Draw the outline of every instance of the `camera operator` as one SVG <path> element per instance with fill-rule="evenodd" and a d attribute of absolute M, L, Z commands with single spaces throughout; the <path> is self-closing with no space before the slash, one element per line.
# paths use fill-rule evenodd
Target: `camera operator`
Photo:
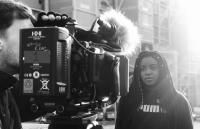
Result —
<path fill-rule="evenodd" d="M 22 121 L 26 120 L 29 117 L 24 115 L 29 111 L 24 105 L 20 104 L 21 98 L 17 98 L 17 96 L 18 92 L 13 89 L 16 89 L 12 86 L 16 85 L 17 81 L 16 79 L 11 76 L 12 75 L 18 73 L 19 69 L 19 35 L 20 29 L 33 27 L 31 20 L 34 20 L 34 17 L 30 8 L 21 3 L 10 0 L 1 0 L 0 3 L 0 71 L 4 71 L 0 73 L 0 81 L 1 85 L 0 92 L 0 112 L 1 110 L 0 118 L 2 125 L 1 125 L 3 129 L 19 129 L 22 127 L 18 107 L 17 105 L 19 105 L 21 113 L 23 113 Z M 11 93 L 11 89 L 13 93 L 12 95 Z M 15 97 L 11 96 L 14 95 Z"/>

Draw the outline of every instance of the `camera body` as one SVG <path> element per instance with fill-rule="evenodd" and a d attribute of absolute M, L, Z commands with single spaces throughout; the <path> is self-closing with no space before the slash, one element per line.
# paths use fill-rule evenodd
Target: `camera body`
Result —
<path fill-rule="evenodd" d="M 39 96 L 68 96 L 69 94 L 70 76 L 69 73 L 70 67 L 70 63 L 71 41 L 59 41 L 58 36 L 58 28 L 54 27 L 42 27 L 38 28 L 32 28 L 21 30 L 21 44 L 20 49 L 21 51 L 20 56 L 21 68 L 20 75 L 22 75 L 19 82 L 23 83 L 23 88 L 22 94 L 31 94 Z"/>
<path fill-rule="evenodd" d="M 112 54 L 103 50 L 103 48 L 95 46 L 93 42 L 88 42 L 90 39 L 86 41 L 77 41 L 74 36 L 77 32 L 75 27 L 66 28 L 63 32 L 63 29 L 59 27 L 36 27 L 34 28 L 22 29 L 20 33 L 20 94 L 29 99 L 30 110 L 34 113 L 37 113 L 40 109 L 49 112 L 55 111 L 59 114 L 74 115 L 80 112 L 94 111 L 106 105 L 109 105 L 115 102 L 119 93 L 119 58 Z"/>

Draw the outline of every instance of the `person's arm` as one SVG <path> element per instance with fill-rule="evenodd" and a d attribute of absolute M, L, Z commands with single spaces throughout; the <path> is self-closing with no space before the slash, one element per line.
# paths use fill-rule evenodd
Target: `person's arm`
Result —
<path fill-rule="evenodd" d="M 193 127 L 192 114 L 191 116 L 192 112 L 191 107 L 187 99 L 182 95 L 180 95 L 180 99 L 178 100 L 180 100 L 179 107 L 177 110 L 178 114 L 177 113 L 178 117 L 177 115 L 178 120 L 176 121 L 178 121 L 177 125 L 177 129 L 193 129 Z"/>
<path fill-rule="evenodd" d="M 8 94 L 9 106 L 12 119 L 13 117 L 14 123 L 13 128 L 16 129 L 22 129 L 21 120 L 19 110 L 14 98 L 13 97 L 11 92 L 9 91 L 11 90 L 8 90 Z"/>

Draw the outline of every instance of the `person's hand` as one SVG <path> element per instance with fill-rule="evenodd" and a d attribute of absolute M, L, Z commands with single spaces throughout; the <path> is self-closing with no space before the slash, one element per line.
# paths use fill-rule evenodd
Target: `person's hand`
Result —
<path fill-rule="evenodd" d="M 64 27 L 68 24 L 76 24 L 76 21 L 67 15 L 65 14 L 59 14 L 52 12 L 50 12 L 46 13 L 42 12 L 38 14 L 37 20 L 34 24 L 35 27 L 49 26 L 53 26 Z"/>

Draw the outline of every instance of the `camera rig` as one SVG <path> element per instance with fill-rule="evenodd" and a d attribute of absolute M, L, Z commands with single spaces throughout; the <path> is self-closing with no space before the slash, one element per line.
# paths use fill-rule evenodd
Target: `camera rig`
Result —
<path fill-rule="evenodd" d="M 28 100 L 28 103 L 31 113 L 46 112 L 51 112 L 56 111 L 56 115 L 52 117 L 50 127 L 48 128 L 65 128 L 66 126 L 69 128 L 98 128 L 102 126 L 92 124 L 95 118 L 97 110 L 114 103 L 117 99 L 119 92 L 119 58 L 115 56 L 112 52 L 120 51 L 120 49 L 114 46 L 108 44 L 106 40 L 100 35 L 93 31 L 87 31 L 81 28 L 76 27 L 76 21 L 66 15 L 61 15 L 50 12 L 48 13 L 40 13 L 38 16 L 38 20 L 33 24 L 37 27 L 32 28 L 22 29 L 20 33 L 20 95 Z M 100 25 L 104 25 L 109 28 L 102 20 L 97 21 Z M 111 27 L 110 29 L 115 29 Z"/>

